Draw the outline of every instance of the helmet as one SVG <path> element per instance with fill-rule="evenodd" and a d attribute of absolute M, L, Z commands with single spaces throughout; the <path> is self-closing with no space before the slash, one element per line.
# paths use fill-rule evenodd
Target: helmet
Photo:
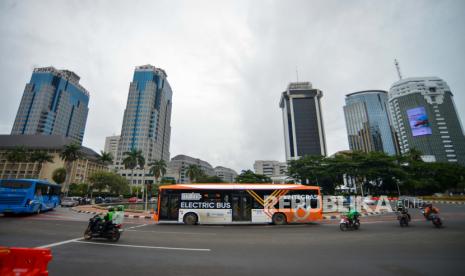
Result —
<path fill-rule="evenodd" d="M 108 210 L 110 212 L 115 211 L 115 208 L 113 207 L 109 207 Z"/>
<path fill-rule="evenodd" d="M 118 207 L 117 205 L 117 211 L 124 211 L 124 206 L 123 205 L 119 205 Z"/>

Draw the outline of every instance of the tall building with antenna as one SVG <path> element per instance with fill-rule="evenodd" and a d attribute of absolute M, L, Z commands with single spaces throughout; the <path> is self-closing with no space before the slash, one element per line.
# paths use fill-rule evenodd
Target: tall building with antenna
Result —
<path fill-rule="evenodd" d="M 324 96 L 321 90 L 313 88 L 311 82 L 295 82 L 289 84 L 286 91 L 282 92 L 280 103 L 280 108 L 282 109 L 284 129 L 286 160 L 296 159 L 308 155 L 318 155 L 327 156 L 327 151 L 320 99 Z"/>
<path fill-rule="evenodd" d="M 407 153 L 412 149 L 418 150 L 423 153 L 422 160 L 430 162 L 457 162 L 465 165 L 465 138 L 461 122 L 456 108 L 451 90 L 447 83 L 443 80 L 437 77 L 417 77 L 400 79 L 391 86 L 388 96 L 388 100 L 392 123 L 397 134 L 401 154 Z M 396 61 L 396 69 L 398 69 L 398 64 Z M 401 78 L 400 69 L 398 72 Z"/>

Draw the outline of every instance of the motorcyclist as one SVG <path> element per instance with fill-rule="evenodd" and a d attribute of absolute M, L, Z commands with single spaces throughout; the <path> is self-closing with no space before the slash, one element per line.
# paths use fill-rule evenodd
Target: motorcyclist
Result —
<path fill-rule="evenodd" d="M 437 214 L 439 213 L 439 209 L 435 207 L 430 203 L 429 204 L 425 204 L 424 207 L 423 213 L 424 217 L 428 220 L 430 220 L 430 216 L 433 214 Z"/>
<path fill-rule="evenodd" d="M 117 205 L 116 211 L 113 216 L 113 223 L 117 225 L 122 224 L 124 219 L 124 207 L 123 205 L 119 205 L 118 207 Z"/>
<path fill-rule="evenodd" d="M 349 207 L 349 211 L 346 213 L 347 219 L 348 219 L 350 224 L 352 224 L 357 220 L 360 215 L 360 213 L 355 209 L 350 209 Z"/>
<path fill-rule="evenodd" d="M 115 214 L 115 210 L 114 207 L 109 207 L 107 212 L 103 219 L 104 219 L 104 224 L 103 231 L 105 232 L 110 228 L 113 223 L 113 218 Z"/>
<path fill-rule="evenodd" d="M 409 213 L 408 212 L 408 208 L 406 208 L 406 207 L 402 201 L 403 200 L 398 200 L 397 202 L 396 211 L 398 212 L 402 215 L 407 215 L 409 222 L 411 219 L 411 217 Z"/>

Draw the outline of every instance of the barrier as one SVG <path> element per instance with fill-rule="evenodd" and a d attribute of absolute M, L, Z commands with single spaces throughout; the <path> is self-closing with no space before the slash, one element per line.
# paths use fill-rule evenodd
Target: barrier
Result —
<path fill-rule="evenodd" d="M 47 266 L 50 261 L 52 257 L 50 249 L 23 248 L 7 247 L 0 247 L 0 275 L 5 276 L 34 276 L 38 275 L 43 276 L 49 275 L 48 274 Z"/>

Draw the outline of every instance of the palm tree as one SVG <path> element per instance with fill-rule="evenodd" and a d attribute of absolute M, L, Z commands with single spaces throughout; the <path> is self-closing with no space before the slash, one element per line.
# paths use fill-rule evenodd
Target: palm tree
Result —
<path fill-rule="evenodd" d="M 186 172 L 189 178 L 190 182 L 195 182 L 196 179 L 201 175 L 202 171 L 198 165 L 192 164 L 188 166 Z"/>
<path fill-rule="evenodd" d="M 81 158 L 82 157 L 82 153 L 80 152 L 81 146 L 75 143 L 71 144 L 65 145 L 60 154 L 60 158 L 65 162 L 66 172 L 66 179 L 64 183 L 64 187 L 63 187 L 66 194 L 67 196 L 68 190 L 68 186 L 70 183 L 71 174 L 72 166 L 73 162 Z"/>
<path fill-rule="evenodd" d="M 159 179 L 161 175 L 163 177 L 166 173 L 166 168 L 167 166 L 165 161 L 163 160 L 159 160 L 149 164 L 150 168 L 149 169 L 150 174 L 154 175 L 156 181 L 158 184 L 158 179 Z"/>
<path fill-rule="evenodd" d="M 33 162 L 37 162 L 39 165 L 39 174 L 42 169 L 43 163 L 53 163 L 53 156 L 48 153 L 49 152 L 43 151 L 34 151 L 31 156 L 30 160 Z"/>
<path fill-rule="evenodd" d="M 130 169 L 132 173 L 131 174 L 131 184 L 133 184 L 134 169 L 139 165 L 139 166 L 144 167 L 145 165 L 145 159 L 142 154 L 142 151 L 134 148 L 129 152 L 125 152 L 124 151 L 123 156 L 125 156 L 122 162 L 125 168 L 126 169 Z"/>
<path fill-rule="evenodd" d="M 109 152 L 101 151 L 100 154 L 99 158 L 98 158 L 100 162 L 104 164 L 104 165 L 108 165 L 112 163 L 113 163 L 113 155 Z"/>

